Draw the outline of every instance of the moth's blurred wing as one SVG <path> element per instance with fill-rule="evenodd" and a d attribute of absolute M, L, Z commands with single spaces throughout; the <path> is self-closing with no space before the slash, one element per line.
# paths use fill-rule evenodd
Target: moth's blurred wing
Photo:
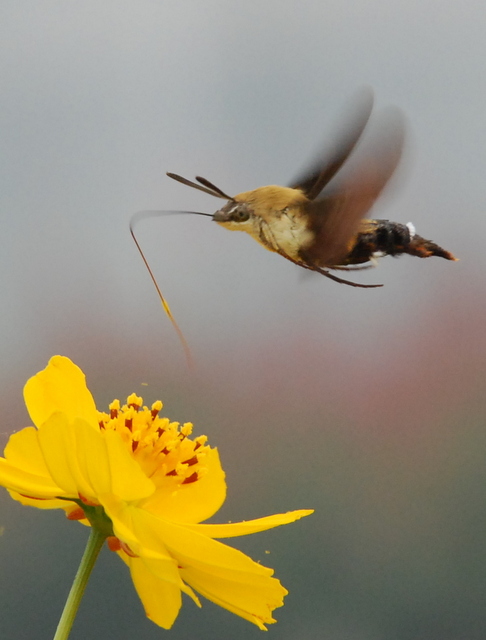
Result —
<path fill-rule="evenodd" d="M 346 175 L 333 183 L 332 187 L 325 190 L 320 198 L 308 204 L 309 223 L 314 235 L 314 241 L 301 255 L 310 264 L 325 266 L 340 265 L 352 248 L 357 230 L 361 220 L 368 212 L 395 171 L 401 157 L 405 132 L 405 122 L 402 113 L 398 109 L 389 108 L 383 118 L 378 132 L 366 147 L 366 151 Z"/>
<path fill-rule="evenodd" d="M 337 128 L 333 143 L 327 145 L 326 151 L 318 156 L 314 162 L 295 180 L 288 186 L 301 190 L 311 200 L 315 199 L 344 163 L 355 147 L 363 132 L 370 117 L 373 105 L 373 91 L 369 88 L 363 88 L 355 97 L 351 106 L 343 118 L 341 126 Z"/>

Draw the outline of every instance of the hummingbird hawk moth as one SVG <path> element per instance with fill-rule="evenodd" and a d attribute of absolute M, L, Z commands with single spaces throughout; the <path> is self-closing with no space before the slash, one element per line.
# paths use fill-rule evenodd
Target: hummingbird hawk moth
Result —
<path fill-rule="evenodd" d="M 209 216 L 220 225 L 230 230 L 245 231 L 267 249 L 308 270 L 319 273 L 337 282 L 361 288 L 381 287 L 380 284 L 361 284 L 341 278 L 331 271 L 353 271 L 374 266 L 378 257 L 407 254 L 423 258 L 437 256 L 450 260 L 457 260 L 452 254 L 435 243 L 418 235 L 412 223 L 404 224 L 381 219 L 365 219 L 367 214 L 392 176 L 401 158 L 405 128 L 402 113 L 397 110 L 389 111 L 387 123 L 382 117 L 378 134 L 372 143 L 362 145 L 367 153 L 354 153 L 366 129 L 373 108 L 373 95 L 371 90 L 363 90 L 353 105 L 353 113 L 345 119 L 345 125 L 330 148 L 319 156 L 304 172 L 287 186 L 265 186 L 233 196 L 227 194 L 204 177 L 196 176 L 196 183 L 173 173 L 166 173 L 170 178 L 215 197 L 227 200 L 226 204 L 213 214 L 197 212 L 141 212 L 135 217 L 159 215 L 166 213 L 190 213 Z M 158 286 L 133 232 L 134 216 L 130 226 L 130 230 L 158 292 L 162 304 L 177 331 L 188 355 L 187 345 Z"/>
<path fill-rule="evenodd" d="M 285 187 L 272 185 L 241 193 L 231 197 L 206 179 L 198 176 L 195 183 L 173 173 L 166 173 L 170 178 L 219 198 L 227 199 L 227 203 L 212 215 L 212 220 L 230 230 L 245 231 L 267 249 L 306 269 L 317 272 L 340 283 L 367 288 L 381 286 L 358 284 L 338 277 L 328 270 L 355 270 L 372 266 L 376 258 L 388 255 L 397 256 L 405 253 L 423 258 L 437 256 L 450 260 L 457 260 L 452 254 L 433 242 L 418 235 L 412 223 L 404 224 L 389 221 L 364 218 L 393 174 L 401 156 L 404 137 L 404 124 L 400 112 L 392 112 L 392 126 L 382 132 L 377 144 L 343 176 L 336 175 L 352 154 L 366 127 L 372 111 L 373 97 L 369 90 L 361 95 L 351 122 L 330 151 L 317 159 L 304 174 Z"/>

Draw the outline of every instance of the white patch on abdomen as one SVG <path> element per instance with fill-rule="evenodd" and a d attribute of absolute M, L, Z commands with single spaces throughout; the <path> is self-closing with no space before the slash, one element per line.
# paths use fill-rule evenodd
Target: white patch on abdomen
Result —
<path fill-rule="evenodd" d="M 410 240 L 412 240 L 416 233 L 416 231 L 415 227 L 412 222 L 408 222 L 406 225 L 407 229 L 408 227 L 410 238 Z"/>

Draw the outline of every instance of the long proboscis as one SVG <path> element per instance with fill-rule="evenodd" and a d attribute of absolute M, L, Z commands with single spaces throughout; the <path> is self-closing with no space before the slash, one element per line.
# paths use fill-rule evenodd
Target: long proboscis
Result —
<path fill-rule="evenodd" d="M 134 232 L 134 227 L 140 220 L 148 218 L 159 217 L 166 215 L 187 214 L 211 217 L 213 215 L 205 213 L 192 211 L 186 211 L 170 210 L 166 211 L 158 210 L 144 210 L 136 213 L 131 217 L 129 225 L 130 232 L 136 246 L 148 271 L 154 285 L 163 308 L 165 312 L 172 324 L 177 334 L 183 348 L 189 369 L 193 367 L 193 361 L 191 351 L 183 333 L 173 315 L 166 299 L 162 293 L 151 268 L 143 252 Z"/>

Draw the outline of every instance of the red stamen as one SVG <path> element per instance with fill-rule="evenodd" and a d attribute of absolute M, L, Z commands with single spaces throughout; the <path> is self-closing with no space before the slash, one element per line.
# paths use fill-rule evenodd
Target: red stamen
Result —
<path fill-rule="evenodd" d="M 195 472 L 188 477 L 181 483 L 184 484 L 189 484 L 194 482 L 198 480 L 198 474 L 199 473 Z"/>

